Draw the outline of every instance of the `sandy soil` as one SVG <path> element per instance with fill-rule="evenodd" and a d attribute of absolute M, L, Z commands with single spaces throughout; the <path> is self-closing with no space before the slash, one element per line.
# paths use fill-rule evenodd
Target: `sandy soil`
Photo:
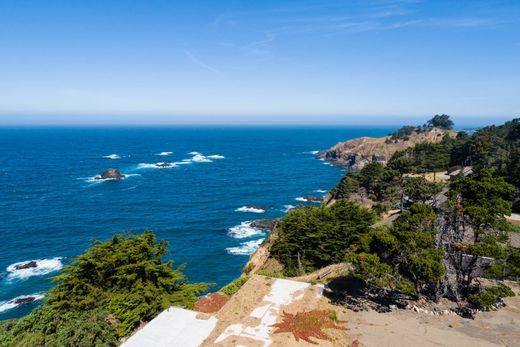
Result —
<path fill-rule="evenodd" d="M 351 329 L 352 338 L 358 338 L 362 346 L 464 346 L 473 347 L 496 346 L 520 346 L 520 297 L 514 297 L 505 299 L 507 306 L 501 310 L 479 314 L 475 320 L 464 319 L 457 316 L 433 316 L 407 311 L 398 311 L 382 314 L 373 311 L 369 312 L 359 312 L 347 311 L 350 320 L 348 325 Z"/>

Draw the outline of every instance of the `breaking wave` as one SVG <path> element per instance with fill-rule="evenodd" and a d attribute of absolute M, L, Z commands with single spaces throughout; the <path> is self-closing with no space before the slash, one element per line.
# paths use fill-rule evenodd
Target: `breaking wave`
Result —
<path fill-rule="evenodd" d="M 0 313 L 17 307 L 24 304 L 32 303 L 32 302 L 40 300 L 44 298 L 44 295 L 40 294 L 35 294 L 31 295 L 22 295 L 8 301 L 4 301 L 0 302 Z M 29 299 L 32 298 L 32 300 L 26 300 Z"/>
<path fill-rule="evenodd" d="M 99 183 L 108 181 L 123 180 L 130 177 L 137 176 L 141 176 L 138 174 L 131 174 L 121 173 L 125 176 L 119 179 L 114 178 L 110 178 L 102 179 L 100 177 L 102 176 L 98 175 L 86 178 L 80 178 L 82 179 L 89 183 Z"/>
<path fill-rule="evenodd" d="M 62 257 L 57 257 L 49 259 L 42 259 L 19 262 L 9 265 L 6 269 L 8 273 L 7 280 L 19 279 L 26 279 L 33 276 L 39 276 L 48 274 L 59 270 L 63 268 Z M 30 263 L 35 263 L 36 267 L 18 268 L 21 266 Z"/>
<path fill-rule="evenodd" d="M 111 154 L 109 155 L 103 156 L 103 158 L 110 159 L 118 159 L 121 157 L 117 154 Z"/>
<path fill-rule="evenodd" d="M 259 228 L 252 227 L 250 221 L 245 221 L 247 222 L 242 222 L 241 224 L 228 229 L 228 235 L 234 238 L 240 239 L 247 238 L 259 235 L 264 235 L 265 231 Z"/>
<path fill-rule="evenodd" d="M 286 213 L 287 213 L 291 210 L 295 208 L 297 206 L 292 205 L 288 204 L 290 205 L 284 205 L 284 208 L 286 209 L 282 210 Z"/>
<path fill-rule="evenodd" d="M 319 193 L 326 193 L 327 191 L 323 189 L 317 189 L 315 190 L 314 191 L 314 192 Z"/>
<path fill-rule="evenodd" d="M 258 207 L 248 206 L 243 206 L 241 207 L 236 209 L 235 211 L 238 212 L 242 212 L 259 213 L 265 213 L 266 211 L 266 209 Z"/>
<path fill-rule="evenodd" d="M 165 151 L 163 152 L 158 153 L 155 155 L 162 156 L 168 156 L 174 153 L 170 151 Z"/>
<path fill-rule="evenodd" d="M 241 243 L 240 246 L 226 248 L 226 250 L 229 254 L 236 255 L 250 255 L 260 246 L 264 239 L 259 239 L 257 240 L 249 241 Z"/>

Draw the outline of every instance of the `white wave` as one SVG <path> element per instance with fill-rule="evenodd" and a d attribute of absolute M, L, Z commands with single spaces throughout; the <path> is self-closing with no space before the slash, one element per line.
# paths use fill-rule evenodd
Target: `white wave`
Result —
<path fill-rule="evenodd" d="M 99 183 L 107 181 L 122 180 L 123 180 L 130 177 L 137 176 L 141 176 L 138 174 L 131 174 L 121 173 L 125 176 L 119 179 L 115 178 L 111 178 L 101 179 L 101 176 L 99 175 L 94 176 L 86 178 L 81 178 L 87 182 L 92 183 Z"/>
<path fill-rule="evenodd" d="M 190 152 L 189 154 L 193 156 L 192 158 L 188 159 L 184 159 L 183 162 L 187 162 L 206 163 L 213 162 L 212 158 L 213 159 L 224 159 L 225 157 L 221 155 L 217 154 L 207 156 L 202 154 L 199 152 Z"/>
<path fill-rule="evenodd" d="M 263 239 L 259 239 L 257 240 L 249 241 L 241 243 L 240 246 L 236 247 L 232 247 L 226 248 L 226 250 L 229 254 L 236 255 L 250 255 L 260 246 L 263 241 Z"/>
<path fill-rule="evenodd" d="M 16 269 L 20 266 L 28 263 L 32 261 L 27 261 L 15 263 L 10 265 L 6 269 L 8 273 L 7 280 L 18 279 L 25 279 L 34 276 L 39 276 L 48 274 L 59 270 L 63 268 L 62 260 L 61 256 L 49 259 L 43 259 L 31 260 L 36 263 L 36 267 L 32 267 L 23 269 Z"/>
<path fill-rule="evenodd" d="M 320 152 L 316 150 L 314 150 L 312 151 L 302 152 L 305 154 L 309 154 L 316 155 Z"/>
<path fill-rule="evenodd" d="M 263 208 L 250 206 L 243 206 L 241 207 L 236 209 L 235 211 L 238 212 L 242 212 L 259 213 L 264 213 L 267 211 Z"/>
<path fill-rule="evenodd" d="M 158 153 L 155 155 L 162 156 L 168 156 L 174 153 L 170 151 L 165 151 L 163 152 Z"/>
<path fill-rule="evenodd" d="M 191 161 L 187 160 L 189 161 L 175 162 L 171 163 L 174 165 L 182 165 L 191 164 Z"/>
<path fill-rule="evenodd" d="M 295 206 L 293 205 L 288 204 L 290 205 L 284 205 L 285 209 L 284 212 L 286 213 L 295 208 Z"/>
<path fill-rule="evenodd" d="M 207 158 L 206 156 L 199 154 L 195 155 L 190 159 L 190 161 L 195 162 L 212 162 L 212 160 Z"/>
<path fill-rule="evenodd" d="M 21 305 L 21 303 L 17 303 L 18 300 L 20 300 L 28 298 L 34 298 L 33 302 L 44 298 L 44 295 L 40 294 L 35 294 L 31 295 L 22 295 L 8 301 L 4 301 L 0 302 L 0 313 L 14 308 Z"/>
<path fill-rule="evenodd" d="M 263 229 L 257 228 L 251 226 L 251 222 L 249 221 L 245 221 L 247 222 L 242 222 L 241 224 L 228 229 L 228 235 L 234 238 L 240 239 L 247 238 L 259 235 L 264 235 L 265 233 Z"/>
<path fill-rule="evenodd" d="M 110 159 L 118 159 L 121 157 L 117 154 L 111 154 L 109 155 L 103 156 L 103 158 Z"/>
<path fill-rule="evenodd" d="M 326 193 L 327 191 L 323 189 L 317 189 L 315 190 L 314 191 L 314 192 L 319 193 Z"/>
<path fill-rule="evenodd" d="M 308 202 L 308 200 L 303 197 L 298 197 L 294 199 L 297 201 L 304 202 Z"/>

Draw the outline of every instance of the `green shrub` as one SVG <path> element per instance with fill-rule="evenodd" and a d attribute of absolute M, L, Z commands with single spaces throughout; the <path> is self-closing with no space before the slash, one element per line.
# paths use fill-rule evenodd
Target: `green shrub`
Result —
<path fill-rule="evenodd" d="M 227 295 L 231 296 L 235 294 L 249 279 L 249 277 L 247 276 L 243 276 L 221 288 L 220 291 L 221 292 Z"/>
<path fill-rule="evenodd" d="M 259 270 L 256 274 L 268 277 L 277 278 L 284 278 L 283 274 L 281 273 L 274 273 L 270 271 L 263 269 Z"/>
<path fill-rule="evenodd" d="M 468 300 L 473 304 L 479 307 L 484 308 L 489 308 L 497 303 L 500 298 L 511 296 L 515 295 L 513 291 L 508 286 L 500 285 L 502 286 L 497 286 L 487 289 L 483 290 L 476 294 L 469 295 Z"/>

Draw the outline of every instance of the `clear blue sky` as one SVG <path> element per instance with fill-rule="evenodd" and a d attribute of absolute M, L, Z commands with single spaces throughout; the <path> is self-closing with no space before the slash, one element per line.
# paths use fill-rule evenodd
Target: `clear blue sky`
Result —
<path fill-rule="evenodd" d="M 392 124 L 424 120 L 435 113 L 446 113 L 461 121 L 486 122 L 520 115 L 520 0 L 425 1 L 397 0 L 236 1 L 232 0 L 143 1 L 1 0 L 0 5 L 0 124 L 72 124 L 95 123 L 123 124 L 177 123 Z"/>

